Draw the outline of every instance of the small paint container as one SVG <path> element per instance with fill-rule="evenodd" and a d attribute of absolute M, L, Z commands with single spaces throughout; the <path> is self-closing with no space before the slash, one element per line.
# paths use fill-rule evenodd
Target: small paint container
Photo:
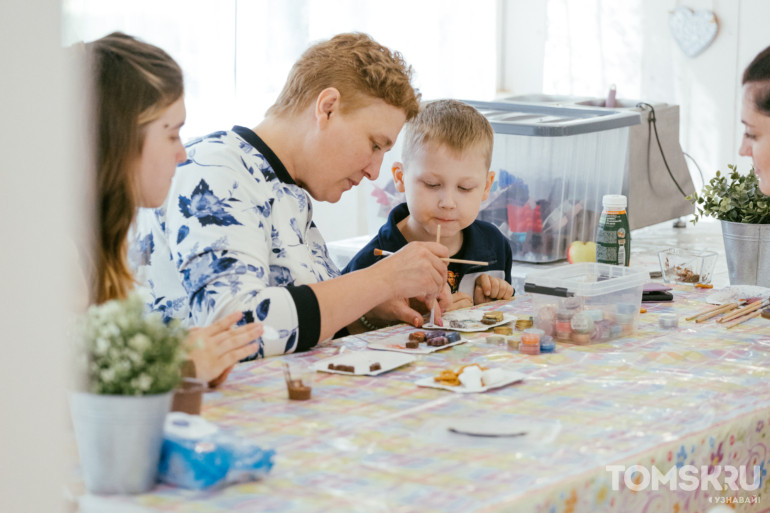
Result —
<path fill-rule="evenodd" d="M 544 320 L 547 320 L 551 322 L 555 319 L 555 310 L 554 306 L 549 304 L 542 307 L 537 311 L 536 318 Z"/>
<path fill-rule="evenodd" d="M 605 320 L 601 320 L 594 323 L 594 331 L 591 335 L 591 341 L 602 341 L 607 340 L 610 336 L 610 321 Z"/>
<path fill-rule="evenodd" d="M 619 324 L 632 324 L 634 319 L 634 315 L 632 314 L 622 314 L 618 313 L 615 317 L 615 321 Z"/>
<path fill-rule="evenodd" d="M 659 317 L 658 322 L 660 328 L 665 329 L 672 329 L 678 327 L 678 315 L 671 313 L 662 313 Z"/>
<path fill-rule="evenodd" d="M 571 297 L 568 297 L 562 300 L 561 305 L 564 308 L 568 310 L 576 310 L 582 307 L 582 298 L 575 296 Z"/>
<path fill-rule="evenodd" d="M 543 336 L 540 341 L 540 353 L 551 353 L 555 352 L 556 345 L 551 336 Z"/>
<path fill-rule="evenodd" d="M 556 316 L 556 320 L 559 321 L 570 321 L 575 312 L 576 311 L 564 308 L 561 308 L 557 311 Z"/>
<path fill-rule="evenodd" d="M 613 338 L 621 335 L 622 331 L 622 326 L 618 324 L 612 324 L 610 327 L 610 337 Z"/>
<path fill-rule="evenodd" d="M 519 344 L 519 351 L 524 354 L 532 355 L 536 355 L 540 354 L 540 349 L 539 344 L 527 344 L 523 342 Z"/>
<path fill-rule="evenodd" d="M 486 337 L 486 341 L 488 344 L 495 345 L 501 345 L 505 344 L 507 338 L 501 335 L 491 335 Z"/>
<path fill-rule="evenodd" d="M 564 341 L 569 341 L 572 333 L 571 327 L 569 326 L 569 322 L 565 328 L 563 325 L 561 330 L 557 325 L 555 336 L 557 340 Z"/>
<path fill-rule="evenodd" d="M 520 343 L 520 340 L 516 337 L 506 337 L 506 343 L 509 351 L 517 351 Z"/>
<path fill-rule="evenodd" d="M 523 331 L 521 338 L 521 342 L 526 345 L 539 345 L 541 337 L 544 335 L 544 331 L 534 328 L 530 328 Z"/>
<path fill-rule="evenodd" d="M 639 310 L 639 306 L 635 304 L 622 303 L 617 305 L 616 312 L 621 315 L 632 315 L 636 314 Z"/>
<path fill-rule="evenodd" d="M 571 318 L 570 325 L 573 331 L 573 332 L 581 334 L 589 334 L 593 331 L 594 327 L 594 320 L 586 311 L 582 311 L 577 313 Z"/>
<path fill-rule="evenodd" d="M 589 333 L 583 333 L 573 332 L 571 336 L 571 342 L 577 345 L 586 345 L 590 343 L 591 339 Z"/>
<path fill-rule="evenodd" d="M 598 322 L 603 320 L 603 318 L 604 314 L 602 310 L 598 309 L 593 309 L 591 310 L 585 310 L 584 313 L 590 317 L 594 322 Z"/>
<path fill-rule="evenodd" d="M 508 336 L 512 335 L 513 331 L 509 326 L 498 326 L 493 328 L 494 333 L 500 335 Z"/>

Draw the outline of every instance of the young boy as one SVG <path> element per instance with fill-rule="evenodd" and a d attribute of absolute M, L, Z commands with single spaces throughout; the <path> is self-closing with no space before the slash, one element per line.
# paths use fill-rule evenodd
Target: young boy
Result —
<path fill-rule="evenodd" d="M 495 174 L 490 169 L 493 141 L 493 129 L 485 117 L 472 107 L 456 100 L 439 100 L 426 104 L 417 117 L 404 125 L 402 161 L 394 163 L 392 170 L 397 191 L 406 192 L 406 203 L 399 205 L 392 210 L 386 223 L 374 238 L 345 266 L 344 273 L 370 266 L 383 257 L 374 255 L 375 248 L 394 252 L 413 241 L 435 241 L 440 227 L 440 242 L 447 247 L 452 258 L 487 262 L 487 265 L 448 263 L 448 281 L 453 294 L 452 310 L 499 299 L 509 299 L 514 295 L 511 279 L 512 252 L 508 241 L 494 225 L 476 219 L 482 201 L 488 197 Z"/>

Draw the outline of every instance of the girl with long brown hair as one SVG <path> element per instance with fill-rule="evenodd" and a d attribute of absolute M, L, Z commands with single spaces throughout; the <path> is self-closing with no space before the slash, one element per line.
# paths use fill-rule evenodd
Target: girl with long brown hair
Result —
<path fill-rule="evenodd" d="M 139 207 L 157 208 L 164 204 L 177 164 L 186 161 L 186 153 L 179 136 L 185 117 L 183 74 L 177 63 L 162 49 L 117 31 L 86 45 L 92 71 L 92 85 L 95 98 L 93 115 L 96 179 L 96 214 L 95 263 L 92 284 L 92 301 L 98 303 L 125 297 L 136 283 L 127 263 L 127 236 Z M 204 328 L 193 328 L 187 340 L 190 359 L 194 365 L 196 377 L 213 385 L 222 381 L 235 363 L 257 351 L 252 342 L 263 334 L 261 323 L 250 323 L 233 329 L 243 314 L 236 312 L 221 319 Z"/>

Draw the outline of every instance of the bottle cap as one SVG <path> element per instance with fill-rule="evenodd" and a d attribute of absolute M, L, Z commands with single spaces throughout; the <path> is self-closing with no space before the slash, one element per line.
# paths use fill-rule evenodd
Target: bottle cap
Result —
<path fill-rule="evenodd" d="M 626 196 L 622 195 L 604 195 L 602 199 L 602 204 L 605 209 L 624 210 L 627 206 L 627 200 Z"/>

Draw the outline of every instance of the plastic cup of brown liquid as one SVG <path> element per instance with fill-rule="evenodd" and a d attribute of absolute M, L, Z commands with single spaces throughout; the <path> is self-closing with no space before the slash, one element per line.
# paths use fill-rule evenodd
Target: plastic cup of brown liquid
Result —
<path fill-rule="evenodd" d="M 304 362 L 298 361 L 288 363 L 284 362 L 284 376 L 287 384 L 288 396 L 290 400 L 308 400 L 311 398 L 312 386 L 315 375 L 315 371 L 313 367 Z"/>

